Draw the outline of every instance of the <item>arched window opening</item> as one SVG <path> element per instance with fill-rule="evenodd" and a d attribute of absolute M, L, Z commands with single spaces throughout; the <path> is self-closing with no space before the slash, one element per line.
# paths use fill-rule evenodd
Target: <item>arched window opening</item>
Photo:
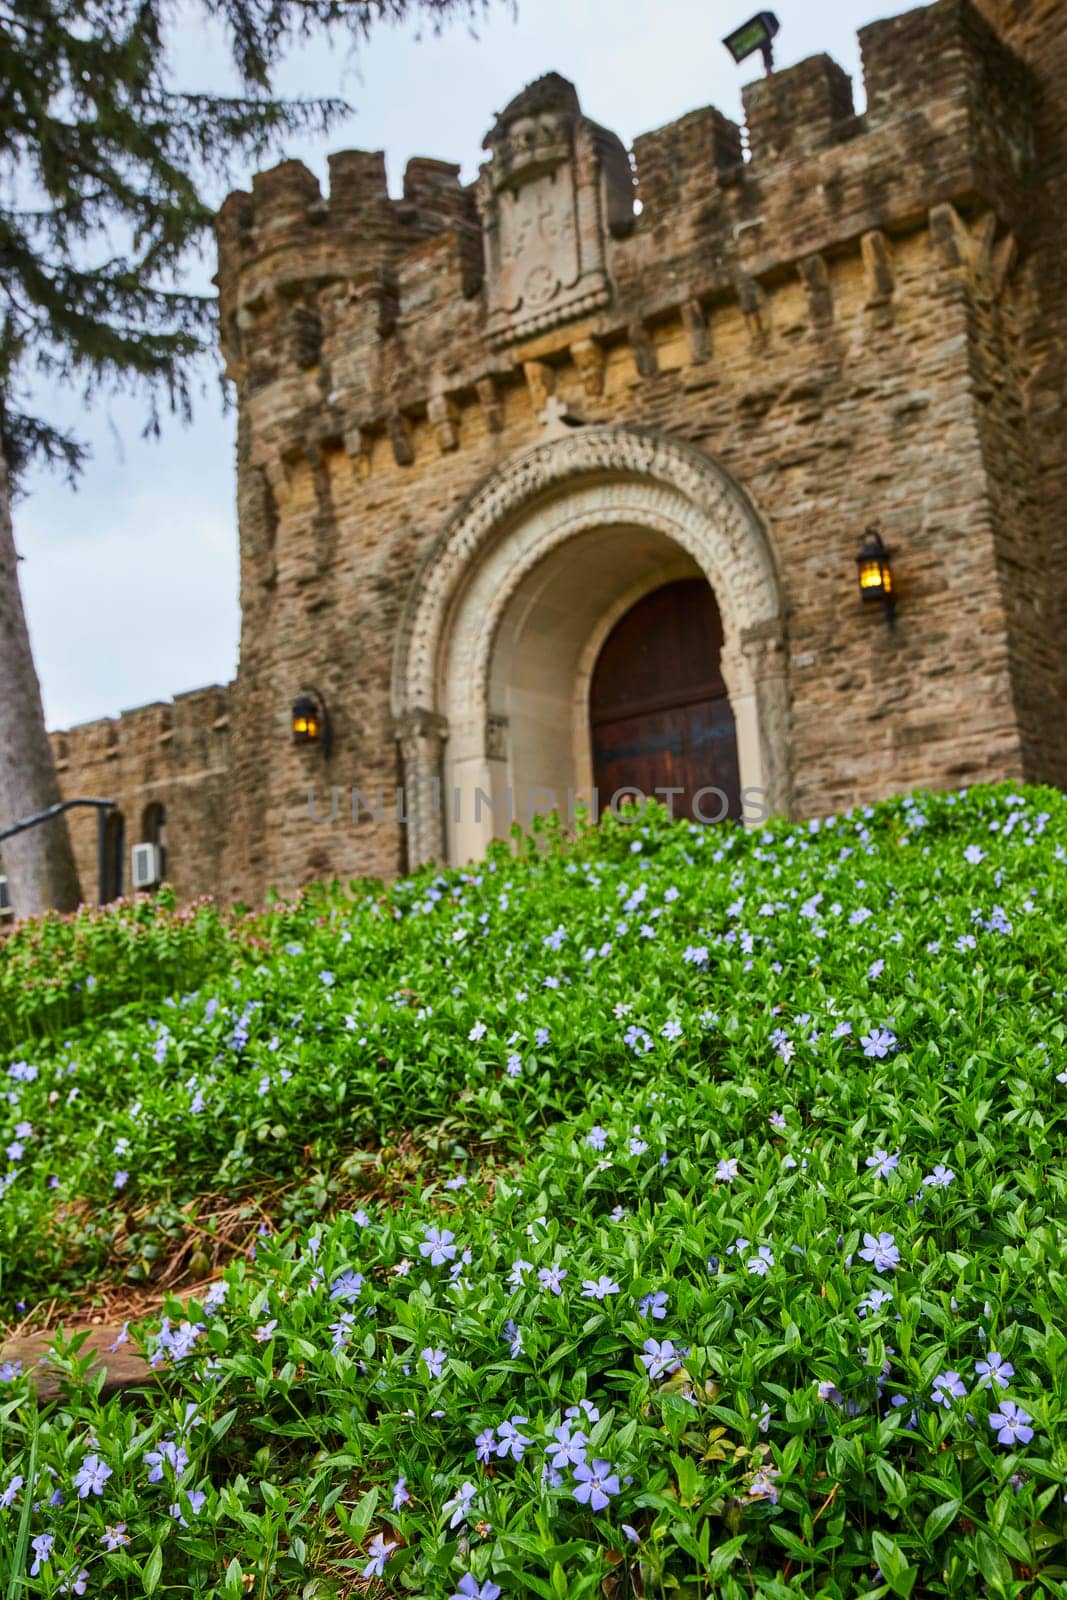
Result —
<path fill-rule="evenodd" d="M 113 809 L 107 812 L 104 829 L 101 890 L 103 903 L 108 903 L 119 898 L 124 891 L 125 822 L 121 811 Z"/>
<path fill-rule="evenodd" d="M 160 802 L 152 802 L 145 807 L 142 816 L 142 842 L 153 844 L 163 849 L 166 843 L 165 834 L 166 814 L 164 805 Z"/>

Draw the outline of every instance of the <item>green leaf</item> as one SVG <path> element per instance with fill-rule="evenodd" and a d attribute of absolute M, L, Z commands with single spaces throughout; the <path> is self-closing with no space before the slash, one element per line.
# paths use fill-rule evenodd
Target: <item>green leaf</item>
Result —
<path fill-rule="evenodd" d="M 707 1573 L 710 1580 L 714 1582 L 722 1578 L 733 1563 L 745 1543 L 745 1535 L 738 1535 L 715 1547 L 712 1551 L 708 1562 Z"/>
<path fill-rule="evenodd" d="M 227 1565 L 223 1586 L 223 1594 L 235 1600 L 240 1600 L 244 1594 L 243 1573 L 240 1561 L 234 1556 Z"/>
<path fill-rule="evenodd" d="M 163 1555 L 161 1545 L 156 1545 L 144 1566 L 142 1573 L 142 1582 L 146 1594 L 152 1594 L 158 1586 L 162 1575 Z"/>
<path fill-rule="evenodd" d="M 347 1518 L 346 1533 L 357 1543 L 361 1543 L 365 1537 L 373 1520 L 378 1500 L 379 1492 L 377 1487 L 372 1487 L 360 1500 Z"/>
<path fill-rule="evenodd" d="M 995 1593 L 1001 1594 L 1006 1593 L 1012 1582 L 1012 1571 L 1009 1561 L 986 1532 L 981 1530 L 975 1535 L 975 1553 L 979 1570 L 982 1576 Z"/>
<path fill-rule="evenodd" d="M 885 1458 L 879 1458 L 875 1460 L 876 1474 L 891 1504 L 896 1505 L 904 1505 L 908 1498 L 908 1490 L 903 1477 Z"/>
<path fill-rule="evenodd" d="M 917 1576 L 917 1569 L 911 1567 L 905 1554 L 894 1540 L 877 1529 L 872 1536 L 872 1548 L 879 1568 L 893 1594 L 903 1597 L 910 1596 Z"/>
<path fill-rule="evenodd" d="M 934 1508 L 926 1517 L 923 1530 L 923 1537 L 929 1544 L 937 1540 L 955 1520 L 959 1512 L 961 1504 L 960 1499 L 951 1499 Z"/>

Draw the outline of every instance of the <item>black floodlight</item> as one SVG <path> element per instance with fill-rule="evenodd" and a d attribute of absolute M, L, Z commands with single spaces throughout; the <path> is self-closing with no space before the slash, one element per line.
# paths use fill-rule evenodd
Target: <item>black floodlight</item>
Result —
<path fill-rule="evenodd" d="M 737 65 L 757 50 L 761 52 L 766 72 L 770 73 L 773 68 L 773 51 L 772 42 L 779 30 L 779 21 L 772 11 L 760 11 L 748 21 L 728 35 L 723 41 Z"/>

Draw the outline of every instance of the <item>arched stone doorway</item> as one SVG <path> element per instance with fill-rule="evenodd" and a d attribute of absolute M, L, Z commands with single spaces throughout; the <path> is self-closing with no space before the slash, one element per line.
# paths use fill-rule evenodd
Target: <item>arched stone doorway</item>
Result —
<path fill-rule="evenodd" d="M 475 859 L 493 837 L 505 837 L 512 817 L 591 797 L 590 690 L 595 663 L 614 625 L 644 596 L 678 579 L 699 579 L 711 587 L 722 621 L 721 675 L 735 723 L 740 787 L 756 793 L 756 807 L 781 812 L 789 809 L 788 708 L 782 611 L 776 571 L 765 529 L 745 495 L 717 465 L 696 449 L 647 429 L 615 426 L 582 428 L 527 452 L 487 475 L 445 527 L 415 581 L 397 640 L 392 701 L 404 764 L 409 862 Z"/>
<path fill-rule="evenodd" d="M 678 578 L 639 599 L 614 626 L 600 650 L 593 672 L 590 695 L 590 729 L 594 786 L 601 811 L 626 792 L 660 798 L 677 818 L 706 822 L 742 817 L 735 720 L 721 671 L 722 621 L 711 589 L 701 577 Z"/>

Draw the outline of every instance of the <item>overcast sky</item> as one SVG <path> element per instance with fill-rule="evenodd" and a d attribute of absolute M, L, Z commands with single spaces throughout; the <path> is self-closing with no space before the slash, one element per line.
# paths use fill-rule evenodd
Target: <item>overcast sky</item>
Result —
<path fill-rule="evenodd" d="M 70 393 L 46 391 L 40 405 L 51 419 L 74 426 L 92 447 L 92 459 L 75 492 L 59 478 L 35 475 L 15 513 L 24 592 L 49 725 L 59 729 L 234 675 L 239 632 L 233 414 L 221 410 L 215 368 L 205 363 L 205 392 L 192 427 L 171 422 L 158 442 L 140 438 L 144 412 L 131 402 L 98 402 L 89 415 Z M 303 158 L 324 181 L 327 148 L 385 149 L 392 193 L 398 193 L 406 160 L 415 153 L 462 162 L 465 181 L 476 175 L 482 139 L 494 115 L 526 82 L 553 68 L 576 82 L 584 111 L 631 143 L 634 137 L 710 102 L 737 119 L 741 84 L 760 72 L 758 58 L 737 69 L 720 39 L 758 7 L 749 0 L 521 0 L 516 11 L 497 3 L 473 36 L 467 23 L 451 23 L 441 37 L 416 37 L 418 29 L 381 30 L 351 58 L 345 49 L 308 48 L 290 61 L 279 85 L 288 94 L 341 95 L 356 112 L 323 143 L 291 142 L 285 153 Z M 855 29 L 872 18 L 909 8 L 905 0 L 778 0 L 777 66 L 826 50 L 852 75 L 857 101 L 863 98 Z M 224 45 L 198 25 L 182 31 L 177 66 L 185 87 L 226 88 Z M 191 266 L 191 277 L 204 284 L 215 267 L 211 255 Z M 214 65 L 215 77 L 206 81 L 200 64 Z M 235 186 L 248 185 L 248 174 L 236 172 Z"/>

